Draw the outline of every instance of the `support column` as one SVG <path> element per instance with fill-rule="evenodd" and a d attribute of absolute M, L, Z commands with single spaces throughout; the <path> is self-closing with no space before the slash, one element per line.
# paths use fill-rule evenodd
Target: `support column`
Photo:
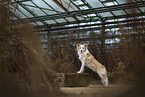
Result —
<path fill-rule="evenodd" d="M 102 18 L 102 26 L 101 39 L 101 50 L 102 60 L 103 66 L 104 64 L 107 68 L 106 64 L 107 66 L 106 62 L 105 58 L 106 60 L 105 52 L 105 23 L 106 19 Z"/>
<path fill-rule="evenodd" d="M 50 49 L 51 44 L 50 40 L 51 36 L 51 25 L 48 25 L 48 30 L 47 34 L 48 42 L 48 52 L 50 52 L 51 48 Z"/>

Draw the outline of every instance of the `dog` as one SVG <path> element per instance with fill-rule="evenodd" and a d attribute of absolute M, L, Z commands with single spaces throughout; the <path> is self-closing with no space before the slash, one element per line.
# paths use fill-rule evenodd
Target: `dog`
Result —
<path fill-rule="evenodd" d="M 87 48 L 89 46 L 86 44 L 82 44 L 84 45 L 77 43 L 77 52 L 80 60 L 82 64 L 80 70 L 76 73 L 83 73 L 84 69 L 85 66 L 89 67 L 91 69 L 95 72 L 97 72 L 100 77 L 103 84 L 103 86 L 104 84 L 107 88 L 109 83 L 108 81 L 107 72 L 105 66 L 104 66 L 95 59 L 93 55 L 91 55 Z"/>

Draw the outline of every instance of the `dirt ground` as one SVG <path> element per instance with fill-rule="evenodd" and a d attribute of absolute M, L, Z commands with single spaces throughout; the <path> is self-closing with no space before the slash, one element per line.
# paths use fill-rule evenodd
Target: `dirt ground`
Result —
<path fill-rule="evenodd" d="M 122 94 L 123 93 L 124 93 L 131 89 L 133 86 L 131 85 L 115 84 L 110 84 L 109 87 L 105 87 L 102 85 L 90 85 L 86 87 L 61 87 L 61 91 L 66 94 L 67 94 L 68 97 L 116 97 Z"/>

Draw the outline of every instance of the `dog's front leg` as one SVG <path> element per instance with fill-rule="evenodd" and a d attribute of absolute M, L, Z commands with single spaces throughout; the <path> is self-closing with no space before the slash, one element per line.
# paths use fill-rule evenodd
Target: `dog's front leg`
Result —
<path fill-rule="evenodd" d="M 76 73 L 83 73 L 85 65 L 85 61 L 84 63 L 83 61 L 80 69 L 81 70 Z"/>

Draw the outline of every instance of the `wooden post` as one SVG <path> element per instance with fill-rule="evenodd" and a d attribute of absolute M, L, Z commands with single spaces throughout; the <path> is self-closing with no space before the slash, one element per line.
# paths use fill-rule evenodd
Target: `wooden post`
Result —
<path fill-rule="evenodd" d="M 51 41 L 50 43 L 51 33 L 51 25 L 48 25 L 48 30 L 47 34 L 48 42 L 48 52 L 50 52 L 51 48 L 50 47 Z"/>
<path fill-rule="evenodd" d="M 102 18 L 102 26 L 101 39 L 101 52 L 102 58 L 102 62 L 106 67 L 106 65 L 105 58 L 106 60 L 105 56 L 106 58 L 105 53 L 105 20 L 106 19 Z"/>

